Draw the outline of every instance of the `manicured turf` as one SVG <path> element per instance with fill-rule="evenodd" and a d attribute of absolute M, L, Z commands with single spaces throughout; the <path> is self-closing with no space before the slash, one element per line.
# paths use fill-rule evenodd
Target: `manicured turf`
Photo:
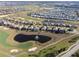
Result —
<path fill-rule="evenodd" d="M 79 36 L 75 37 L 71 39 L 67 39 L 60 42 L 54 45 L 50 46 L 45 49 L 41 50 L 40 52 L 34 55 L 37 55 L 37 56 L 46 56 L 48 54 L 52 53 L 53 55 L 52 56 L 55 56 L 59 54 L 59 51 L 60 53 L 64 51 L 62 50 L 61 49 L 65 48 L 66 51 L 72 45 L 78 40 Z M 69 41 L 77 40 L 75 42 L 72 42 L 70 43 Z M 60 50 L 62 51 L 60 52 Z"/>
<path fill-rule="evenodd" d="M 18 48 L 27 49 L 31 48 L 33 45 L 33 43 L 31 42 L 25 42 L 27 43 L 22 43 L 17 46 Z"/>
<path fill-rule="evenodd" d="M 7 47 L 11 46 L 7 44 L 6 40 L 9 34 L 7 32 L 1 31 L 0 32 L 0 44 L 6 47 Z"/>
<path fill-rule="evenodd" d="M 26 53 L 23 53 L 16 55 L 16 57 L 28 57 L 28 54 Z"/>
<path fill-rule="evenodd" d="M 28 16 L 24 19 L 27 20 L 33 20 L 38 21 L 45 20 L 40 18 L 36 18 L 29 16 Z"/>
<path fill-rule="evenodd" d="M 66 41 L 61 41 L 63 42 L 60 42 L 52 46 L 51 46 L 46 49 L 41 50 L 39 53 L 40 56 L 45 56 L 47 54 L 52 52 L 53 54 L 57 55 L 59 53 L 57 51 L 63 48 L 67 48 L 66 49 L 71 45 Z"/>

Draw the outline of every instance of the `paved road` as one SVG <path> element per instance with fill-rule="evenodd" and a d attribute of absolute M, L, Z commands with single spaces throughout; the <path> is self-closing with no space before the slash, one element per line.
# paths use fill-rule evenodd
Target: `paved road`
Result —
<path fill-rule="evenodd" d="M 64 52 L 67 52 L 63 55 L 59 57 L 69 57 L 76 52 L 79 48 L 79 39 L 75 44 L 70 47 L 67 51 Z"/>
<path fill-rule="evenodd" d="M 39 49 L 40 50 L 45 49 L 50 46 L 53 45 L 54 45 L 62 41 L 63 40 L 68 39 L 77 35 L 79 35 L 78 31 L 77 33 L 74 34 L 65 38 L 65 37 L 58 41 L 54 43 L 48 45 L 44 47 Z M 39 51 L 38 50 L 38 52 L 39 52 Z"/>
<path fill-rule="evenodd" d="M 56 56 L 59 57 L 69 57 L 76 52 L 79 48 L 79 40 L 74 44 L 67 50 L 63 52 Z M 78 31 L 74 32 L 78 35 L 79 35 L 79 32 Z"/>

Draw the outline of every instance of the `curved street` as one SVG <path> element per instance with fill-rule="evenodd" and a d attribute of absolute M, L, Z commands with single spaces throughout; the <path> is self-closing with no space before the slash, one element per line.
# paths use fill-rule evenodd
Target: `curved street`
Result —
<path fill-rule="evenodd" d="M 70 47 L 67 51 L 63 52 L 56 57 L 69 57 L 76 52 L 79 48 L 79 39 L 75 44 Z M 62 54 L 63 54 L 63 55 L 62 56 Z"/>

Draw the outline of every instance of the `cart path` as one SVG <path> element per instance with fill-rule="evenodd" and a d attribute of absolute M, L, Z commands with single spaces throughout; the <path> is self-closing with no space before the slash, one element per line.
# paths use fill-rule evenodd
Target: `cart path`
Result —
<path fill-rule="evenodd" d="M 72 35 L 65 38 L 63 38 L 54 43 L 48 45 L 43 48 L 39 49 L 40 50 L 44 49 L 50 46 L 58 43 L 65 39 L 67 39 L 74 36 L 78 35 L 79 33 L 76 33 Z"/>
<path fill-rule="evenodd" d="M 75 44 L 70 47 L 67 51 L 65 51 L 64 55 L 60 56 L 61 57 L 69 57 L 76 52 L 79 48 L 79 39 Z"/>

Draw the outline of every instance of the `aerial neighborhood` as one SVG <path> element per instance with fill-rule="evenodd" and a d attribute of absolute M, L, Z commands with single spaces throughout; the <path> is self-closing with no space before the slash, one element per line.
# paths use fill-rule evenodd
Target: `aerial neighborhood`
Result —
<path fill-rule="evenodd" d="M 47 20 L 40 22 L 35 21 L 31 21 L 27 20 L 29 21 L 25 20 L 11 20 L 4 18 L 0 20 L 0 26 L 4 26 L 10 28 L 18 30 L 20 30 L 24 31 L 22 30 L 27 31 L 34 31 L 32 32 L 37 31 L 45 31 L 59 33 L 66 33 L 68 31 L 72 31 L 76 28 L 78 28 L 74 25 L 68 24 L 60 23 L 62 22 L 57 22 L 49 20 Z M 64 29 L 64 27 L 65 27 L 65 28 Z"/>
<path fill-rule="evenodd" d="M 53 1 L 21 1 L 0 1 L 0 57 L 76 57 L 74 56 L 79 57 L 79 2 L 69 1 L 57 1 L 59 2 Z"/>

